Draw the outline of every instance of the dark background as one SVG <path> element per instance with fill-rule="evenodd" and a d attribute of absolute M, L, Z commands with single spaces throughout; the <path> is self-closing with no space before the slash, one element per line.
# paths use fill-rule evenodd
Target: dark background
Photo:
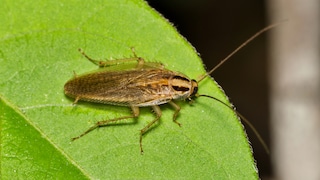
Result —
<path fill-rule="evenodd" d="M 232 1 L 228 0 L 223 1 L 211 0 L 148 0 L 149 4 L 158 11 L 174 25 L 178 30 L 197 50 L 200 54 L 208 70 L 217 64 L 232 51 L 256 32 L 268 25 L 266 18 L 265 2 L 253 0 Z M 264 34 L 245 47 L 221 67 L 212 74 L 216 81 L 222 86 L 231 101 L 242 114 L 249 119 L 259 132 L 270 148 L 269 129 L 268 89 L 267 60 L 267 40 L 268 34 Z M 267 177 L 271 177 L 272 173 L 270 158 L 265 151 L 252 131 L 247 126 L 246 130 L 253 147 L 255 157 L 261 178 Z"/>

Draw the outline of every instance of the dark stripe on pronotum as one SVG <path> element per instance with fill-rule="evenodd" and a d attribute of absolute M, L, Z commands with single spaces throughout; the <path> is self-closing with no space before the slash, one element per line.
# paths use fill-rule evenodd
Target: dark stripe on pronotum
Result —
<path fill-rule="evenodd" d="M 177 91 L 189 91 L 189 88 L 188 87 L 178 86 L 172 86 L 173 89 Z"/>

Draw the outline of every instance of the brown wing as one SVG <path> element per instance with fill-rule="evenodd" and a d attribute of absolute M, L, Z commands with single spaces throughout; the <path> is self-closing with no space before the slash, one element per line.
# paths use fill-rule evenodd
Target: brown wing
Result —
<path fill-rule="evenodd" d="M 168 78 L 177 74 L 166 69 L 150 68 L 145 69 L 136 69 L 120 71 L 104 71 L 83 75 L 75 78 L 69 81 L 65 84 L 65 94 L 72 97 L 87 101 L 109 104 L 128 106 L 146 106 L 162 104 L 170 101 L 173 97 L 172 91 L 168 83 Z"/>

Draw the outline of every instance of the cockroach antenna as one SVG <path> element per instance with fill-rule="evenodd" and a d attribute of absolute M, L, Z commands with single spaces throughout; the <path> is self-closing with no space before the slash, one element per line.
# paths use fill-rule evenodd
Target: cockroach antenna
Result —
<path fill-rule="evenodd" d="M 235 54 L 245 46 L 263 33 L 277 26 L 284 22 L 280 22 L 278 23 L 272 24 L 262 29 L 256 33 L 239 46 L 227 56 L 222 60 L 221 60 L 219 64 L 218 64 L 208 72 L 199 77 L 199 79 L 197 80 L 198 84 L 200 82 L 207 77 L 222 65 L 228 60 Z M 259 133 L 256 129 L 250 122 L 248 119 L 235 109 L 222 101 L 214 97 L 208 95 L 196 94 L 196 97 L 205 97 L 213 99 L 217 101 L 235 112 L 245 124 L 247 124 L 257 137 L 260 142 L 264 148 L 267 154 L 271 153 L 270 152 L 269 149 L 267 145 Z"/>

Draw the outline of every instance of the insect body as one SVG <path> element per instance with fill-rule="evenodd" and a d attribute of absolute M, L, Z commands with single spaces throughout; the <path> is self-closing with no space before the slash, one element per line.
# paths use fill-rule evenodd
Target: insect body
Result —
<path fill-rule="evenodd" d="M 174 99 L 185 99 L 194 95 L 197 91 L 198 86 L 195 80 L 190 80 L 185 75 L 162 68 L 155 67 L 143 61 L 143 59 L 139 58 L 140 64 L 136 67 L 130 69 L 116 70 L 109 70 L 106 67 L 104 71 L 97 72 L 76 77 L 65 84 L 65 94 L 75 98 L 78 100 L 82 100 L 115 105 L 130 106 L 136 106 L 140 107 L 164 104 Z"/>
<path fill-rule="evenodd" d="M 176 110 L 173 117 L 173 121 L 179 125 L 181 125 L 176 120 L 180 108 L 173 100 L 180 100 L 191 99 L 197 92 L 198 88 L 198 84 L 195 80 L 191 80 L 185 75 L 165 69 L 161 63 L 151 63 L 145 62 L 142 58 L 135 56 L 136 57 L 125 59 L 115 60 L 111 63 L 130 61 L 137 61 L 139 62 L 130 66 L 118 64 L 116 69 L 108 68 L 104 68 L 104 70 L 93 73 L 77 76 L 66 83 L 64 89 L 66 95 L 75 98 L 75 103 L 79 100 L 122 106 L 129 106 L 132 110 L 132 115 L 99 122 L 78 137 L 73 138 L 73 140 L 77 139 L 81 137 L 97 127 L 104 126 L 112 122 L 118 121 L 139 116 L 139 107 L 151 106 L 156 114 L 156 118 L 140 131 L 140 149 L 143 153 L 142 144 L 142 136 L 154 123 L 158 121 L 161 116 L 161 111 L 158 105 L 168 103 L 172 105 Z M 103 67 L 110 63 L 110 61 L 105 62 L 93 60 L 82 51 L 81 52 L 86 58 L 96 64 Z"/>
<path fill-rule="evenodd" d="M 273 24 L 261 30 L 246 41 L 231 53 L 209 72 L 203 75 L 197 80 L 193 80 L 182 74 L 165 69 L 161 63 L 145 62 L 143 58 L 139 57 L 134 52 L 134 57 L 109 61 L 102 61 L 94 60 L 89 57 L 80 49 L 81 53 L 90 61 L 102 67 L 100 71 L 79 76 L 75 75 L 75 77 L 67 82 L 64 87 L 65 94 L 75 99 L 74 104 L 80 100 L 114 105 L 131 107 L 132 111 L 132 115 L 120 117 L 108 120 L 98 122 L 93 126 L 79 136 L 72 138 L 73 141 L 85 135 L 91 131 L 99 127 L 105 126 L 112 122 L 115 122 L 130 118 L 134 118 L 139 116 L 139 107 L 151 106 L 156 115 L 155 119 L 140 130 L 140 150 L 143 154 L 142 141 L 142 135 L 155 123 L 159 120 L 162 114 L 160 107 L 158 105 L 169 103 L 175 110 L 173 117 L 173 121 L 180 126 L 181 124 L 176 121 L 180 108 L 173 100 L 190 100 L 194 97 L 199 97 L 199 96 L 211 98 L 219 102 L 236 113 L 255 133 L 268 153 L 268 148 L 258 133 L 248 120 L 230 106 L 218 99 L 208 95 L 203 95 L 197 94 L 198 88 L 198 83 L 208 76 L 244 46 L 262 33 L 279 24 Z M 137 61 L 137 63 L 132 62 Z"/>

